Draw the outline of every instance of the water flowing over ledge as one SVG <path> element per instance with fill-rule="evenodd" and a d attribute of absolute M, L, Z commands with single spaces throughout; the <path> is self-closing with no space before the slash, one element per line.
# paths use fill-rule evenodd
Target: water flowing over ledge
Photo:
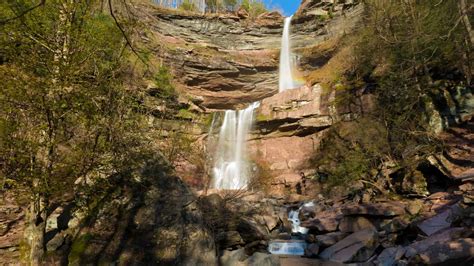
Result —
<path fill-rule="evenodd" d="M 285 18 L 284 22 L 284 26 L 282 38 L 280 55 L 279 78 L 279 92 L 286 90 L 295 88 L 299 86 L 295 80 L 293 76 L 293 61 L 291 55 L 291 47 L 290 34 L 291 22 L 292 16 Z"/>
<path fill-rule="evenodd" d="M 236 111 L 230 110 L 225 111 L 224 118 L 220 130 L 214 159 L 213 176 L 213 187 L 217 189 L 243 189 L 247 187 L 249 180 L 249 167 L 248 160 L 246 156 L 246 142 L 248 134 L 253 122 L 254 111 L 261 103 L 255 102 L 245 109 Z"/>

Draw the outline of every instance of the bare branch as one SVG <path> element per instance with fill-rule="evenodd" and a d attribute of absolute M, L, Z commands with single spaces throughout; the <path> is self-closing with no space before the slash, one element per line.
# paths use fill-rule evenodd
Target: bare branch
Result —
<path fill-rule="evenodd" d="M 145 61 L 138 53 L 135 49 L 130 40 L 127 34 L 120 23 L 119 22 L 113 10 L 112 1 L 113 0 L 108 0 L 108 5 L 110 13 L 115 23 L 121 32 L 127 44 L 135 55 L 146 65 L 148 64 Z"/>

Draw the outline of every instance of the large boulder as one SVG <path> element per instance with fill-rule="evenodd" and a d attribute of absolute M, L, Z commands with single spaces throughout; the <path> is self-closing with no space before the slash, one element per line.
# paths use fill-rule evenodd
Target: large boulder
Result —
<path fill-rule="evenodd" d="M 331 209 L 333 210 L 328 210 L 318 213 L 314 218 L 301 222 L 301 226 L 314 230 L 316 230 L 320 232 L 333 232 L 337 230 L 339 223 L 339 222 L 342 217 L 341 213 L 337 210 L 335 209 Z"/>
<path fill-rule="evenodd" d="M 237 228 L 237 230 L 242 237 L 242 238 L 245 242 L 246 243 L 250 243 L 255 241 L 264 240 L 268 240 L 269 238 L 269 233 L 266 227 L 267 226 L 262 225 L 254 220 L 250 218 L 245 217 L 241 217 L 239 221 Z"/>
<path fill-rule="evenodd" d="M 377 231 L 370 229 L 367 229 L 354 233 L 348 236 L 334 245 L 324 250 L 320 255 L 321 258 L 328 260 L 339 262 L 363 262 L 369 259 L 373 254 L 378 245 L 377 237 Z"/>

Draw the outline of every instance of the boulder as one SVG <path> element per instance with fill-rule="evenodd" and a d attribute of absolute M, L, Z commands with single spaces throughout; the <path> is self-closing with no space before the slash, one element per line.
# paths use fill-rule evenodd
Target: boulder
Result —
<path fill-rule="evenodd" d="M 339 224 L 339 221 L 342 217 L 341 213 L 337 210 L 333 209 L 334 210 L 329 210 L 318 213 L 314 218 L 301 222 L 301 226 L 311 229 L 320 231 L 321 232 L 331 232 L 336 231 Z"/>
<path fill-rule="evenodd" d="M 262 218 L 264 222 L 264 223 L 269 231 L 271 231 L 277 227 L 279 220 L 278 222 L 278 217 L 269 215 L 263 215 Z"/>
<path fill-rule="evenodd" d="M 405 248 L 401 246 L 396 246 L 398 247 L 392 247 L 384 249 L 377 258 L 374 262 L 376 266 L 392 266 L 397 265 L 397 263 L 403 256 L 405 252 Z"/>
<path fill-rule="evenodd" d="M 237 230 L 245 242 L 248 243 L 260 240 L 265 240 L 269 239 L 269 234 L 266 228 L 255 221 L 253 219 L 242 217 L 239 222 L 237 228 Z"/>
<path fill-rule="evenodd" d="M 333 232 L 322 235 L 317 235 L 316 238 L 318 244 L 322 247 L 327 247 L 331 246 L 335 244 L 344 238 L 348 235 L 347 233 L 339 232 Z"/>
<path fill-rule="evenodd" d="M 348 236 L 334 245 L 324 250 L 320 255 L 321 258 L 328 260 L 339 262 L 363 262 L 369 259 L 373 254 L 378 245 L 377 236 L 377 232 L 372 229 L 367 229 L 354 233 Z"/>
<path fill-rule="evenodd" d="M 428 236 L 430 236 L 442 230 L 450 227 L 455 217 L 459 215 L 460 211 L 458 205 L 454 205 L 446 210 L 432 217 L 421 222 L 417 227 L 424 233 Z"/>
<path fill-rule="evenodd" d="M 367 218 L 359 216 L 354 217 L 352 216 L 346 216 L 340 221 L 339 226 L 339 230 L 344 233 L 350 233 L 355 232 L 366 229 L 371 229 L 375 230 L 375 227 Z"/>
<path fill-rule="evenodd" d="M 344 206 L 340 209 L 344 215 L 359 215 L 380 216 L 384 216 L 389 217 L 401 215 L 405 215 L 405 210 L 403 205 L 399 203 L 395 202 L 385 202 L 381 203 L 361 204 L 353 204 Z"/>
<path fill-rule="evenodd" d="M 275 255 L 256 252 L 251 257 L 247 259 L 247 265 L 252 266 L 280 266 L 280 264 L 279 257 Z"/>
<path fill-rule="evenodd" d="M 416 254 L 409 262 L 417 264 L 436 265 L 440 264 L 447 265 L 455 265 L 454 263 L 462 262 L 462 265 L 474 265 L 474 240 L 471 238 L 463 238 L 447 242 L 436 242 L 428 248 L 423 251 Z"/>
<path fill-rule="evenodd" d="M 305 256 L 308 257 L 315 257 L 319 254 L 319 250 L 320 248 L 318 244 L 313 244 L 315 243 L 308 245 L 306 249 L 305 250 Z"/>

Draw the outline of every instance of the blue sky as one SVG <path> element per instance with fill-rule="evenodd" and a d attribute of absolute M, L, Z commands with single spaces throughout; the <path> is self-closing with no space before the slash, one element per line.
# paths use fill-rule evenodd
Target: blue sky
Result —
<path fill-rule="evenodd" d="M 283 11 L 285 16 L 288 16 L 294 14 L 298 8 L 301 2 L 301 0 L 264 0 L 264 1 L 268 7 Z"/>

